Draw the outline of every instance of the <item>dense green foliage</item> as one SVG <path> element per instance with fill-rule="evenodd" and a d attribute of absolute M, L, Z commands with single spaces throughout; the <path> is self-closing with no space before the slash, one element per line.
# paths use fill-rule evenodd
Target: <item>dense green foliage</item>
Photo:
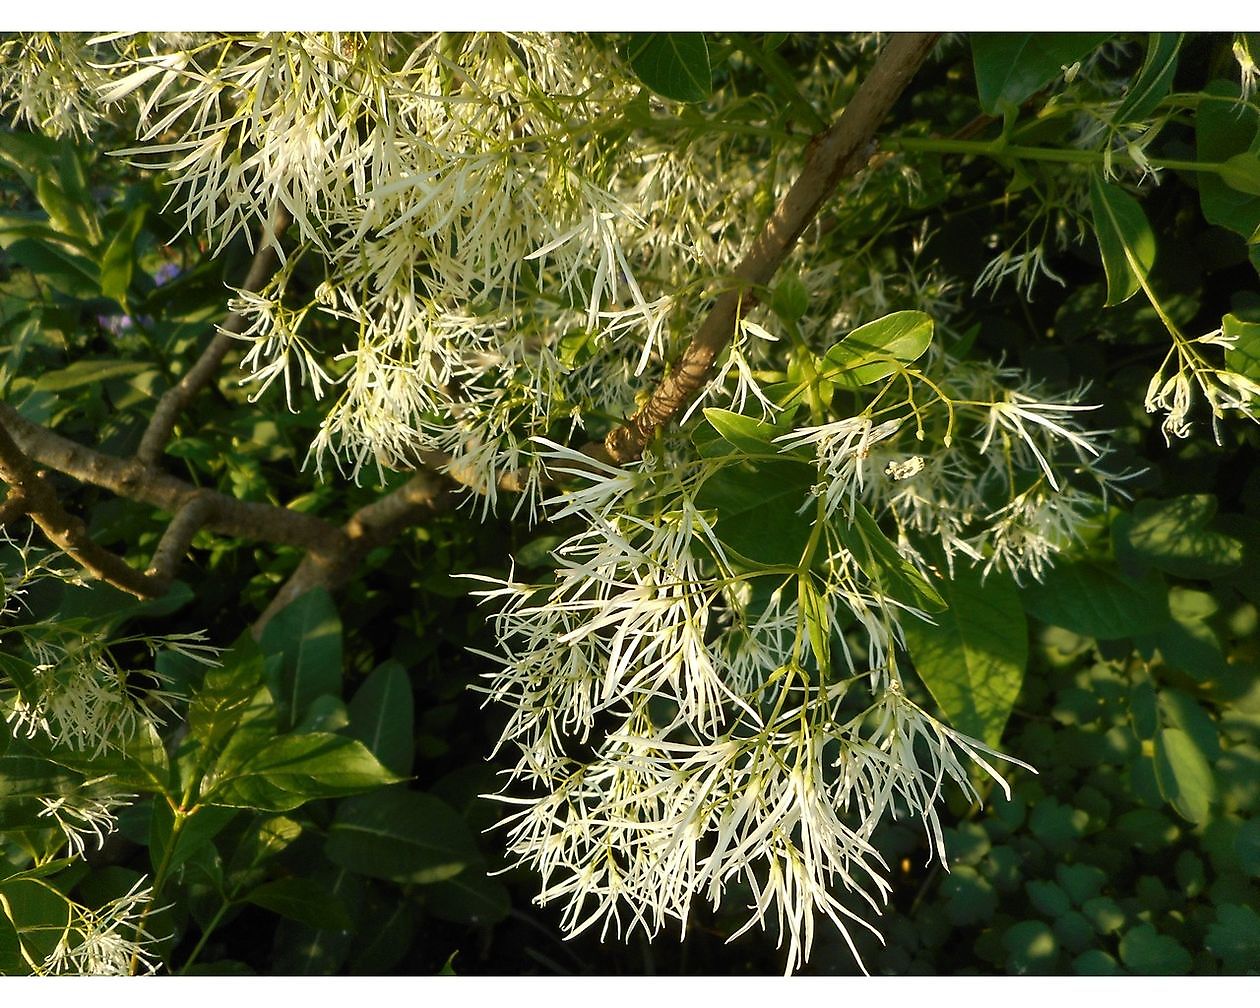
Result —
<path fill-rule="evenodd" d="M 975 802 L 950 783 L 940 792 L 946 870 L 921 824 L 896 813 L 872 834 L 894 886 L 876 937 L 855 927 L 852 941 L 871 973 L 1260 973 L 1260 426 L 1260 124 L 1247 36 L 1159 35 L 982 37 L 944 40 L 885 122 L 872 166 L 839 193 L 763 297 L 760 321 L 795 350 L 788 366 L 762 368 L 777 418 L 728 399 L 697 410 L 684 427 L 686 449 L 711 464 L 693 499 L 756 597 L 772 571 L 789 570 L 803 630 L 798 674 L 823 681 L 863 639 L 831 606 L 814 556 L 825 521 L 801 510 L 820 477 L 812 445 L 789 435 L 892 384 L 944 346 L 951 362 L 1002 362 L 1035 389 L 1084 389 L 1088 435 L 1106 431 L 1108 478 L 1093 510 L 1071 503 L 1044 556 L 1028 566 L 934 548 L 926 573 L 884 511 L 847 496 L 837 537 L 881 597 L 935 618 L 902 622 L 909 698 L 959 731 L 1037 769 L 997 763 L 1012 797 L 971 766 Z M 306 592 L 252 637 L 248 630 L 303 557 L 301 548 L 199 531 L 170 593 L 143 603 L 78 571 L 15 518 L 0 556 L 8 599 L 0 641 L 0 973 L 33 972 L 94 908 L 150 935 L 140 957 L 163 971 L 193 973 L 778 973 L 784 966 L 773 921 L 727 943 L 759 896 L 741 876 L 716 908 L 696 901 L 685 934 L 601 941 L 599 925 L 564 941 L 559 909 L 535 906 L 537 874 L 506 859 L 496 793 L 515 758 L 500 741 L 512 710 L 484 701 L 500 645 L 470 574 L 521 582 L 550 577 L 577 516 L 531 524 L 505 491 L 489 516 L 480 500 L 433 513 L 366 557 L 344 588 Z M 0 392 L 26 420 L 119 458 L 133 454 L 159 397 L 194 364 L 252 258 L 244 233 L 219 248 L 168 205 L 164 174 L 106 154 L 130 139 L 106 122 L 91 141 L 14 127 L 0 132 Z M 802 82 L 843 67 L 847 100 L 874 52 L 821 37 L 656 36 L 591 42 L 643 81 L 643 101 L 618 129 L 666 130 L 647 108 L 649 88 L 687 134 L 728 131 L 724 161 L 783 145 L 789 174 L 812 133 L 834 116 Z M 353 479 L 306 463 L 328 405 L 237 382 L 244 342 L 180 420 L 161 465 L 188 483 L 342 522 L 411 475 L 367 464 Z M 68 747 L 23 714 L 50 668 L 113 668 L 117 710 L 161 715 L 116 728 L 126 742 Z M 95 541 L 144 569 L 172 515 L 54 472 L 49 478 Z M 804 973 L 854 973 L 846 936 L 821 928 Z M 806 329 L 811 314 L 851 296 L 868 311 L 859 324 Z M 985 433 L 929 417 L 925 454 Z M 346 320 L 312 312 L 306 334 L 313 345 L 341 346 Z M 325 278 L 312 258 L 293 260 L 293 285 L 313 292 Z M 765 221 L 727 220 L 735 245 L 745 245 Z M 600 352 L 575 329 L 570 367 Z M 768 215 L 782 179 L 752 197 Z M 1063 479 L 1090 487 L 1090 457 Z"/>

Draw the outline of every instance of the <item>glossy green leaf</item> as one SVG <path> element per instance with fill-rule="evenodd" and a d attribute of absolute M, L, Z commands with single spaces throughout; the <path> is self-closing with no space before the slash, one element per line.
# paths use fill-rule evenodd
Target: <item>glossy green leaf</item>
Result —
<path fill-rule="evenodd" d="M 152 368 L 151 362 L 108 359 L 86 359 L 76 361 L 63 368 L 46 372 L 37 379 L 34 387 L 41 391 L 62 392 L 119 378 L 128 378 Z"/>
<path fill-rule="evenodd" d="M 342 802 L 328 832 L 325 853 L 335 864 L 364 876 L 418 884 L 430 884 L 455 877 L 472 865 L 480 865 L 481 859 L 474 836 L 463 818 L 445 802 L 429 794 L 394 789 L 366 795 Z"/>
<path fill-rule="evenodd" d="M 246 637 L 222 656 L 222 665 L 207 670 L 202 684 L 191 700 L 188 711 L 189 735 L 208 751 L 214 752 L 241 721 L 262 686 L 264 671 L 263 656 L 252 640 Z"/>
<path fill-rule="evenodd" d="M 721 408 L 707 408 L 702 411 L 705 419 L 728 444 L 750 455 L 774 454 L 778 451 L 773 439 L 791 431 L 796 410 L 789 410 L 772 422 L 758 419 Z"/>
<path fill-rule="evenodd" d="M 784 458 L 742 462 L 726 466 L 705 481 L 695 498 L 697 508 L 716 510 L 715 533 L 721 543 L 740 556 L 758 564 L 795 566 L 799 563 L 810 537 L 815 510 L 811 505 L 800 514 L 802 506 L 814 501 L 809 491 L 817 472 L 812 466 Z"/>
<path fill-rule="evenodd" d="M 805 315 L 809 307 L 810 293 L 800 278 L 794 275 L 788 275 L 776 284 L 771 293 L 770 308 L 780 319 L 789 322 L 797 321 Z"/>
<path fill-rule="evenodd" d="M 979 571 L 959 568 L 954 578 L 937 585 L 947 608 L 934 615 L 935 625 L 912 617 L 901 620 L 908 650 L 916 670 L 953 728 L 996 746 L 1021 687 L 1027 662 L 1027 626 L 1018 591 L 1010 576 L 995 571 L 983 579 Z"/>
<path fill-rule="evenodd" d="M 1227 185 L 1239 192 L 1260 196 L 1260 153 L 1249 151 L 1234 155 L 1223 163 L 1218 175 Z"/>
<path fill-rule="evenodd" d="M 1149 115 L 1170 91 L 1176 73 L 1181 46 L 1185 38 L 1185 33 L 1151 33 L 1143 64 L 1127 91 L 1121 104 L 1113 118 L 1114 123 L 1140 122 Z"/>
<path fill-rule="evenodd" d="M 987 114 L 996 116 L 1012 111 L 1075 63 L 1088 55 L 1111 35 L 1103 33 L 1009 33 L 985 32 L 970 35 L 977 88 L 981 106 Z"/>
<path fill-rule="evenodd" d="M 1161 792 L 1177 812 L 1188 821 L 1203 824 L 1209 819 L 1211 805 L 1216 795 L 1215 782 L 1207 759 L 1189 735 L 1179 728 L 1165 728 L 1156 736 L 1155 769 Z"/>
<path fill-rule="evenodd" d="M 21 876 L 0 880 L 0 896 L 8 909 L 7 915 L 27 957 L 41 964 L 54 950 L 72 920 L 71 910 L 66 898 L 49 881 Z"/>
<path fill-rule="evenodd" d="M 324 889 L 316 879 L 287 877 L 266 882 L 251 891 L 243 898 L 248 902 L 290 919 L 318 929 L 349 930 L 353 922 L 343 902 L 333 893 Z"/>
<path fill-rule="evenodd" d="M 202 797 L 203 803 L 272 811 L 289 811 L 312 799 L 350 795 L 401 780 L 379 762 L 358 740 L 321 732 L 280 736 L 265 745 L 244 762 L 230 771 L 208 778 Z"/>
<path fill-rule="evenodd" d="M 362 742 L 390 770 L 401 775 L 410 774 L 414 753 L 414 707 L 410 680 L 399 662 L 390 660 L 378 667 L 362 684 L 349 705 L 349 733 Z"/>
<path fill-rule="evenodd" d="M 1006 968 L 1011 975 L 1025 975 L 1051 972 L 1058 955 L 1058 944 L 1050 928 L 1044 921 L 1026 920 L 1013 925 L 1004 933 L 1002 941 L 1007 951 Z"/>
<path fill-rule="evenodd" d="M 872 516 L 860 502 L 856 502 L 847 525 L 840 517 L 833 521 L 833 528 L 862 571 L 882 592 L 903 603 L 927 612 L 936 612 L 944 608 L 946 604 L 936 586 L 899 552 L 894 544 L 882 531 Z"/>
<path fill-rule="evenodd" d="M 798 602 L 805 624 L 808 641 L 818 667 L 825 675 L 829 672 L 831 665 L 830 641 L 832 629 L 828 611 L 824 601 L 813 582 L 813 575 L 808 572 L 798 577 Z"/>
<path fill-rule="evenodd" d="M 934 331 L 934 322 L 925 312 L 908 310 L 895 312 L 857 328 L 827 350 L 821 374 L 823 378 L 853 387 L 869 385 L 894 373 L 900 364 L 910 363 L 918 359 L 930 346 Z"/>
<path fill-rule="evenodd" d="M 136 240 L 145 216 L 146 208 L 142 205 L 132 210 L 108 244 L 100 260 L 101 293 L 119 303 L 124 309 L 128 308 L 127 291 L 130 286 L 136 261 Z"/>
<path fill-rule="evenodd" d="M 57 161 L 60 151 L 58 142 L 41 134 L 12 130 L 0 131 L 0 161 L 18 173 L 33 193 L 38 178 L 49 171 L 49 166 Z"/>
<path fill-rule="evenodd" d="M 1068 629 L 1083 636 L 1104 640 L 1120 638 L 1157 629 L 1169 619 L 1166 587 L 1158 577 L 1133 578 L 1111 567 L 1086 561 L 1058 564 L 1046 574 L 1041 582 L 1030 582 L 1020 589 L 1026 612 L 1043 622 Z"/>
<path fill-rule="evenodd" d="M 1227 366 L 1232 370 L 1260 384 L 1260 323 L 1244 321 L 1232 313 L 1224 316 L 1222 320 L 1222 335 L 1234 340 L 1233 346 L 1226 350 L 1225 358 Z"/>
<path fill-rule="evenodd" d="M 259 642 L 265 653 L 282 655 L 282 661 L 277 698 L 281 728 L 292 727 L 302 716 L 311 702 L 323 694 L 340 695 L 342 672 L 342 630 L 339 616 L 328 592 L 320 587 L 304 593 L 267 623 Z"/>
<path fill-rule="evenodd" d="M 1255 242 L 1260 234 L 1260 199 L 1247 180 L 1254 180 L 1253 171 L 1246 162 L 1232 162 L 1237 155 L 1260 155 L 1260 112 L 1253 103 L 1240 103 L 1236 84 L 1218 79 L 1208 84 L 1204 90 L 1196 112 L 1195 123 L 1197 160 L 1211 164 L 1234 164 L 1235 168 L 1225 172 L 1230 178 L 1210 172 L 1198 173 L 1199 200 L 1205 219 L 1210 223 L 1220 225 L 1242 236 L 1246 241 Z"/>
<path fill-rule="evenodd" d="M 1135 505 L 1130 522 L 1120 527 L 1118 537 L 1135 557 L 1160 570 L 1183 578 L 1210 578 L 1237 568 L 1243 561 L 1244 545 L 1239 539 L 1212 530 L 1211 525 L 1218 504 L 1213 495 L 1186 495 L 1165 500 L 1142 500 Z"/>
<path fill-rule="evenodd" d="M 1140 278 L 1148 277 L 1156 258 L 1156 241 L 1152 230 L 1139 203 L 1120 187 L 1103 181 L 1101 175 L 1093 174 L 1090 181 L 1091 206 L 1096 235 L 1107 279 L 1107 306 L 1119 304 L 1131 297 L 1140 289 Z"/>
<path fill-rule="evenodd" d="M 651 90 L 664 97 L 683 102 L 697 102 L 708 98 L 712 92 L 712 69 L 707 45 L 703 34 L 690 32 L 661 32 L 635 36 L 627 47 L 627 56 L 636 76 Z"/>
<path fill-rule="evenodd" d="M 83 200 L 74 198 L 66 193 L 52 176 L 42 172 L 36 179 L 36 196 L 41 206 L 48 215 L 52 227 L 58 232 L 84 239 L 89 239 L 94 235 L 89 215 Z"/>
<path fill-rule="evenodd" d="M 1131 929 L 1121 938 L 1119 949 L 1121 960 L 1132 972 L 1143 975 L 1183 975 L 1189 971 L 1192 960 L 1190 953 L 1169 936 L 1159 933 L 1150 923 L 1142 923 Z"/>
<path fill-rule="evenodd" d="M 89 300 L 99 296 L 100 279 L 97 265 L 86 257 L 52 243 L 23 238 L 8 245 L 6 252 L 13 261 L 49 283 L 56 290 L 70 297 L 80 300 Z"/>

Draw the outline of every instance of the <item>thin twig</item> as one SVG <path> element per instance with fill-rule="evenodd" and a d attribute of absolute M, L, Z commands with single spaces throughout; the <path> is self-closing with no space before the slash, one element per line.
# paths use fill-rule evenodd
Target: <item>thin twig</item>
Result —
<path fill-rule="evenodd" d="M 162 395 L 147 425 L 136 453 L 136 459 L 146 466 L 155 465 L 164 452 L 178 418 L 192 400 L 213 378 L 234 341 L 233 337 L 245 329 L 246 319 L 239 313 L 231 311 L 199 358 L 178 383 Z M 261 238 L 242 289 L 253 292 L 261 289 L 274 271 L 277 260 L 277 242 L 291 221 L 285 211 L 278 207 L 270 226 Z"/>
<path fill-rule="evenodd" d="M 0 422 L 0 478 L 11 488 L 3 509 L 6 513 L 19 507 L 38 525 L 52 543 L 84 567 L 90 574 L 140 598 L 156 598 L 164 593 L 164 587 L 156 580 L 130 566 L 126 561 L 105 549 L 91 539 L 82 520 L 67 513 L 61 505 L 54 489 L 12 438 L 4 424 Z"/>
<path fill-rule="evenodd" d="M 812 140 L 800 175 L 734 270 L 735 288 L 722 293 L 677 363 L 655 389 L 647 403 L 626 422 L 609 433 L 602 446 L 588 445 L 584 450 L 595 456 L 604 455 L 619 463 L 638 459 L 656 431 L 685 409 L 706 382 L 716 360 L 732 338 L 740 315 L 756 302 L 752 292 L 766 285 L 842 179 L 862 170 L 874 151 L 874 133 L 936 42 L 937 33 L 893 35 L 836 123 Z"/>

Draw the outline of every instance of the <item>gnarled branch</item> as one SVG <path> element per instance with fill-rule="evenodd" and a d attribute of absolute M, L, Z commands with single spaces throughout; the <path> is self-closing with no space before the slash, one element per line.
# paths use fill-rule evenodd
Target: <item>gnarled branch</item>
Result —
<path fill-rule="evenodd" d="M 11 487 L 1 511 L 6 521 L 22 513 L 28 514 L 52 543 L 84 567 L 90 574 L 142 599 L 159 597 L 166 588 L 157 580 L 131 567 L 125 560 L 102 547 L 91 539 L 82 520 L 66 512 L 49 482 L 14 441 L 4 424 L 0 422 L 0 478 Z"/>
<path fill-rule="evenodd" d="M 0 418 L 22 450 L 41 465 L 55 469 L 78 480 L 110 490 L 119 496 L 149 504 L 175 514 L 194 495 L 204 495 L 215 503 L 205 527 L 222 534 L 294 546 L 317 551 L 335 547 L 343 534 L 337 526 L 318 517 L 273 505 L 239 500 L 219 492 L 201 488 L 132 459 L 124 459 L 88 448 L 28 420 L 7 404 L 0 403 Z"/>

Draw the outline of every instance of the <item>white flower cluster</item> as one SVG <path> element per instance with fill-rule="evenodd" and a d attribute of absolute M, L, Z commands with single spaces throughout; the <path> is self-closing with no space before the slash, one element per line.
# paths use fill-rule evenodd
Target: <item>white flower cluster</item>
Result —
<path fill-rule="evenodd" d="M 152 889 L 141 879 L 124 895 L 115 899 L 98 909 L 92 909 L 60 896 L 66 901 L 68 921 L 56 946 L 40 965 L 36 972 L 41 975 L 124 976 L 156 972 L 156 963 L 151 947 L 155 939 L 141 928 L 141 921 L 152 897 Z"/>

